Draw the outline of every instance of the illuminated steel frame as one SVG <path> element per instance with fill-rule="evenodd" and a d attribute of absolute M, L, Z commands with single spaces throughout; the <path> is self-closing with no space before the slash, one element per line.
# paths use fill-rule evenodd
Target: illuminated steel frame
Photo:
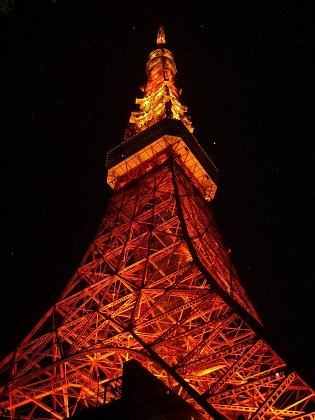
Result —
<path fill-rule="evenodd" d="M 108 182 L 114 190 L 99 229 L 80 266 L 57 302 L 11 354 L 0 363 L 0 413 L 4 419 L 60 419 L 69 418 L 84 409 L 97 406 L 119 398 L 123 362 L 134 358 L 200 411 L 208 419 L 315 419 L 315 393 L 272 349 L 265 338 L 262 324 L 243 288 L 215 223 L 209 203 L 216 191 L 216 169 L 192 133 L 192 127 L 180 114 L 172 115 L 167 105 L 157 121 L 145 120 L 143 114 L 133 114 L 126 140 L 107 154 Z M 164 65 L 163 54 L 155 54 L 162 59 L 156 65 Z M 158 38 L 160 45 L 164 39 L 160 29 Z"/>

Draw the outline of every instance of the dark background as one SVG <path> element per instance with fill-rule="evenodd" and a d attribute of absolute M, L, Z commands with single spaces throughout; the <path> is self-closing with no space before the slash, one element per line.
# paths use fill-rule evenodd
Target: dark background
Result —
<path fill-rule="evenodd" d="M 16 1 L 9 12 L 0 16 L 2 55 L 1 121 L 2 191 L 2 270 L 0 284 L 0 359 L 15 347 L 56 300 L 79 265 L 97 230 L 109 196 L 105 166 L 106 152 L 120 142 L 140 87 L 145 82 L 145 65 L 150 51 L 154 48 L 158 24 L 164 24 L 169 48 L 173 52 L 178 70 L 178 86 L 183 88 L 182 102 L 187 105 L 198 139 L 219 169 L 219 187 L 213 206 L 218 224 L 243 284 L 265 324 L 274 348 L 310 385 L 314 385 L 314 261 L 313 250 L 314 130 L 312 46 L 313 23 L 310 1 L 252 1 L 136 2 L 127 3 L 92 0 Z"/>

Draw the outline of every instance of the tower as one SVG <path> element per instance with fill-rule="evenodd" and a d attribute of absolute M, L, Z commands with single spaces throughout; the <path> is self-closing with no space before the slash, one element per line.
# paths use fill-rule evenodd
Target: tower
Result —
<path fill-rule="evenodd" d="M 142 90 L 144 95 L 136 101 L 139 109 L 132 113 L 123 142 L 109 152 L 107 158 L 107 181 L 113 192 L 99 229 L 80 266 L 58 300 L 15 350 L 0 363 L 0 410 L 2 417 L 14 419 L 67 419 L 82 409 L 96 406 L 118 398 L 123 364 L 130 359 L 136 360 L 209 418 L 246 419 L 291 418 L 314 419 L 315 402 L 312 390 L 275 352 L 265 338 L 262 324 L 243 288 L 218 231 L 209 205 L 216 192 L 217 170 L 193 134 L 193 126 L 187 114 L 187 109 L 180 101 L 180 92 L 175 83 L 176 67 L 173 55 L 166 47 L 164 29 L 159 27 L 156 47 L 149 56 L 147 64 L 147 80 Z"/>

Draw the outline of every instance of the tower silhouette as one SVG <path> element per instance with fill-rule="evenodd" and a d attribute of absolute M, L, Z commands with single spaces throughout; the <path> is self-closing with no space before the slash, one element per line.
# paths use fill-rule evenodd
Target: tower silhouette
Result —
<path fill-rule="evenodd" d="M 185 107 L 180 101 L 180 92 L 175 83 L 176 67 L 172 53 L 166 47 L 164 29 L 159 27 L 156 47 L 149 56 L 147 64 L 147 80 L 142 89 L 143 96 L 135 101 L 140 108 L 132 114 L 123 141 L 107 154 L 107 181 L 113 191 L 100 227 L 81 264 L 58 300 L 15 350 L 0 363 L 0 411 L 2 418 L 21 419 L 62 419 L 72 417 L 81 410 L 91 408 L 119 398 L 123 363 L 135 359 L 208 418 L 247 419 L 315 419 L 315 400 L 313 390 L 276 353 L 266 339 L 261 321 L 242 286 L 216 225 L 209 205 L 216 192 L 217 170 L 193 134 L 193 127 Z"/>

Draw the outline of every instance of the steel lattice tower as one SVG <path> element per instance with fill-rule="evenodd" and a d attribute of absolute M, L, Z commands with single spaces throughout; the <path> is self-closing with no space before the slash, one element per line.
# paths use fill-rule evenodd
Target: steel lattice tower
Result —
<path fill-rule="evenodd" d="M 81 264 L 59 299 L 14 351 L 0 363 L 0 412 L 3 418 L 18 419 L 62 419 L 71 417 L 81 409 L 103 404 L 119 396 L 119 385 L 123 363 L 134 358 L 210 419 L 315 419 L 315 400 L 313 391 L 275 352 L 265 339 L 262 324 L 243 288 L 215 224 L 209 204 L 216 192 L 216 168 L 193 135 L 193 128 L 185 107 L 180 102 L 180 92 L 175 83 L 176 67 L 172 53 L 166 48 L 164 30 L 159 27 L 156 47 L 149 56 L 147 64 L 147 79 L 142 98 L 136 100 L 140 110 L 132 113 L 124 141 L 107 154 L 108 183 L 114 189 L 98 231 Z"/>

